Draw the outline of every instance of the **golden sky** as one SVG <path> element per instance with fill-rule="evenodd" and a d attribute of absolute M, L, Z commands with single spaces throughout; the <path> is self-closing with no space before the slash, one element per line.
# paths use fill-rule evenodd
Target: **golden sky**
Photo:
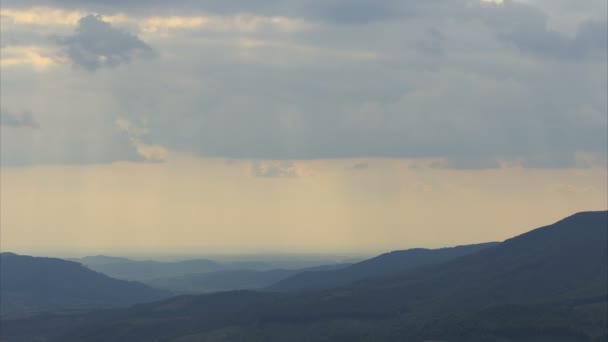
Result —
<path fill-rule="evenodd" d="M 3 0 L 0 10 L 0 250 L 39 254 L 67 254 L 297 252 L 372 253 L 411 247 L 437 247 L 505 239 L 581 211 L 607 209 L 608 93 L 607 1 L 591 0 L 576 2 L 544 0 L 414 1 L 286 0 L 279 5 L 261 1 L 85 1 Z"/>
<path fill-rule="evenodd" d="M 260 174 L 260 170 L 279 169 L 280 161 L 230 161 L 176 155 L 161 163 L 139 163 L 125 162 L 99 165 L 3 167 L 1 174 L 1 199 L 2 250 L 29 253 L 48 251 L 79 254 L 128 251 L 147 253 L 182 252 L 186 253 L 301 252 L 365 253 L 412 247 L 433 247 L 502 240 L 554 221 L 579 211 L 607 209 L 606 169 L 597 167 L 570 169 L 535 169 L 507 166 L 500 168 L 469 170 L 441 169 L 430 161 L 394 159 L 296 161 L 284 167 L 289 172 Z"/>

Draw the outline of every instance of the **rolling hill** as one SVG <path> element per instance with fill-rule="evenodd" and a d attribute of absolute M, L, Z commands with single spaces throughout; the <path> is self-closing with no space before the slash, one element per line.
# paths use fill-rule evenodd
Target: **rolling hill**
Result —
<path fill-rule="evenodd" d="M 196 259 L 183 261 L 165 262 L 149 260 L 134 260 L 122 258 L 103 256 L 91 256 L 82 258 L 70 260 L 78 262 L 93 270 L 107 275 L 119 279 L 140 281 L 163 277 L 171 277 L 194 273 L 212 272 L 224 269 L 224 266 L 212 260 L 204 259 Z"/>
<path fill-rule="evenodd" d="M 608 294 L 608 211 L 579 213 L 551 225 L 537 229 L 486 249 L 445 262 L 395 274 L 365 279 L 346 287 L 320 291 L 282 293 L 238 291 L 196 296 L 181 296 L 160 302 L 138 305 L 128 309 L 95 312 L 85 315 L 57 315 L 34 319 L 5 321 L 3 333 L 7 341 L 21 341 L 20 338 L 43 337 L 56 341 L 167 341 L 178 342 L 201 341 L 411 341 L 439 340 L 448 341 L 604 341 L 608 338 L 606 309 Z"/>
<path fill-rule="evenodd" d="M 176 293 L 199 293 L 223 291 L 251 289 L 260 289 L 265 288 L 284 279 L 302 272 L 328 271 L 341 269 L 351 264 L 334 264 L 332 265 L 325 265 L 300 269 L 284 269 L 256 270 L 246 269 L 226 270 L 204 273 L 189 274 L 175 277 L 170 277 L 147 280 L 144 282 L 152 287 L 169 290 Z"/>
<path fill-rule="evenodd" d="M 336 270 L 314 271 L 301 272 L 270 286 L 267 290 L 274 291 L 308 291 L 328 289 L 344 286 L 365 278 L 409 271 L 419 267 L 442 263 L 455 258 L 480 251 L 489 247 L 496 246 L 497 242 L 479 244 L 437 249 L 425 249 L 421 248 L 396 251 L 386 253 L 370 259 L 362 261 L 345 268 Z"/>
<path fill-rule="evenodd" d="M 77 263 L 60 259 L 25 256 L 11 253 L 0 253 L 0 294 L 1 300 L 0 307 L 2 316 L 25 315 L 49 311 L 60 311 L 85 310 L 118 306 L 126 306 L 136 303 L 157 300 L 168 297 L 169 293 L 164 291 L 153 289 L 141 283 L 118 280 L 93 271 Z"/>

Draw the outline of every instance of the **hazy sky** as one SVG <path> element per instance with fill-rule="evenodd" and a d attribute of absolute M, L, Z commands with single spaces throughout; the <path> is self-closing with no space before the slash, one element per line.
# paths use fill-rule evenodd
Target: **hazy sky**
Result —
<path fill-rule="evenodd" d="M 599 210 L 608 208 L 607 171 L 608 135 L 607 2 L 603 0 L 373 0 L 173 0 L 2 0 L 0 26 L 1 154 L 0 201 L 1 249 L 20 252 L 57 251 L 92 253 L 112 251 L 291 251 L 358 252 L 422 246 L 440 246 L 504 239 L 581 210 Z"/>

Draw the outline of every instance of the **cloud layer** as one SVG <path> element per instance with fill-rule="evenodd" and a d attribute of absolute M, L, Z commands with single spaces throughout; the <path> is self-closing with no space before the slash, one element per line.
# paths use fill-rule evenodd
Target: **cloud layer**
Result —
<path fill-rule="evenodd" d="M 0 109 L 0 125 L 5 126 L 19 128 L 19 127 L 32 128 L 39 128 L 39 124 L 30 112 L 23 112 L 18 114 L 10 112 L 5 109 Z"/>
<path fill-rule="evenodd" d="M 436 158 L 438 168 L 493 168 L 513 162 L 526 167 L 570 167 L 580 165 L 576 157 L 586 153 L 600 158 L 607 152 L 607 30 L 604 0 L 590 0 L 586 2 L 531 0 L 493 2 L 464 0 L 407 2 L 394 0 L 368 1 L 351 0 L 175 1 L 117 1 L 5 0 L 2 41 L 10 41 L 11 64 L 3 64 L 2 90 L 10 108 L 28 108 L 53 124 L 39 128 L 35 138 L 61 135 L 65 148 L 94 128 L 102 144 L 115 146 L 98 158 L 94 154 L 80 161 L 136 160 L 143 154 L 114 122 L 122 118 L 130 122 L 145 122 L 146 134 L 137 138 L 137 146 L 153 146 L 155 151 L 178 151 L 204 157 L 267 160 L 318 159 L 385 157 L 396 158 Z M 291 175 L 287 164 L 265 165 L 253 161 L 252 174 L 262 177 Z M 30 161 L 47 160 L 49 151 L 44 147 L 30 148 Z M 54 10 L 44 23 L 30 19 L 43 8 Z M 41 60 L 49 61 L 44 68 L 26 68 Z M 28 94 L 25 86 L 36 79 L 36 88 Z M 68 66 L 72 65 L 96 73 L 83 73 Z M 18 150 L 23 137 L 9 145 Z"/>

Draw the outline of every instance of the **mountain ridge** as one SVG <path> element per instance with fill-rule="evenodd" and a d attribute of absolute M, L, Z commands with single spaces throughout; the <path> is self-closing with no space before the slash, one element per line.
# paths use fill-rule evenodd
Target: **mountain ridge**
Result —
<path fill-rule="evenodd" d="M 78 263 L 57 258 L 53 258 L 26 256 L 6 252 L 0 254 L 0 292 L 2 296 L 1 311 L 3 316 L 29 314 L 46 311 L 83 310 L 115 306 L 125 306 L 140 302 L 156 300 L 167 297 L 171 294 L 165 291 L 153 289 L 141 283 L 116 279 L 89 269 Z"/>
<path fill-rule="evenodd" d="M 432 340 L 469 341 L 589 341 L 605 341 L 608 337 L 606 308 L 608 304 L 608 211 L 578 214 L 507 240 L 495 246 L 439 264 L 387 276 L 368 278 L 346 287 L 314 292 L 281 293 L 246 291 L 236 291 L 194 296 L 182 296 L 158 302 L 137 305 L 131 308 L 91 313 L 87 315 L 55 316 L 34 324 L 32 320 L 13 321 L 9 324 L 11 337 L 30 333 L 25 330 L 38 329 L 38 335 L 62 342 L 147 341 L 153 338 L 159 341 L 182 342 L 207 341 L 416 341 Z M 54 326 L 54 330 L 44 329 L 44 324 Z"/>
<path fill-rule="evenodd" d="M 342 269 L 326 271 L 313 271 L 298 273 L 267 288 L 268 291 L 308 291 L 328 289 L 347 285 L 351 283 L 365 278 L 384 275 L 392 273 L 405 272 L 420 267 L 441 263 L 465 255 L 475 253 L 484 249 L 498 245 L 498 241 L 483 243 L 440 248 L 436 249 L 418 248 L 391 251 L 357 263 Z"/>

